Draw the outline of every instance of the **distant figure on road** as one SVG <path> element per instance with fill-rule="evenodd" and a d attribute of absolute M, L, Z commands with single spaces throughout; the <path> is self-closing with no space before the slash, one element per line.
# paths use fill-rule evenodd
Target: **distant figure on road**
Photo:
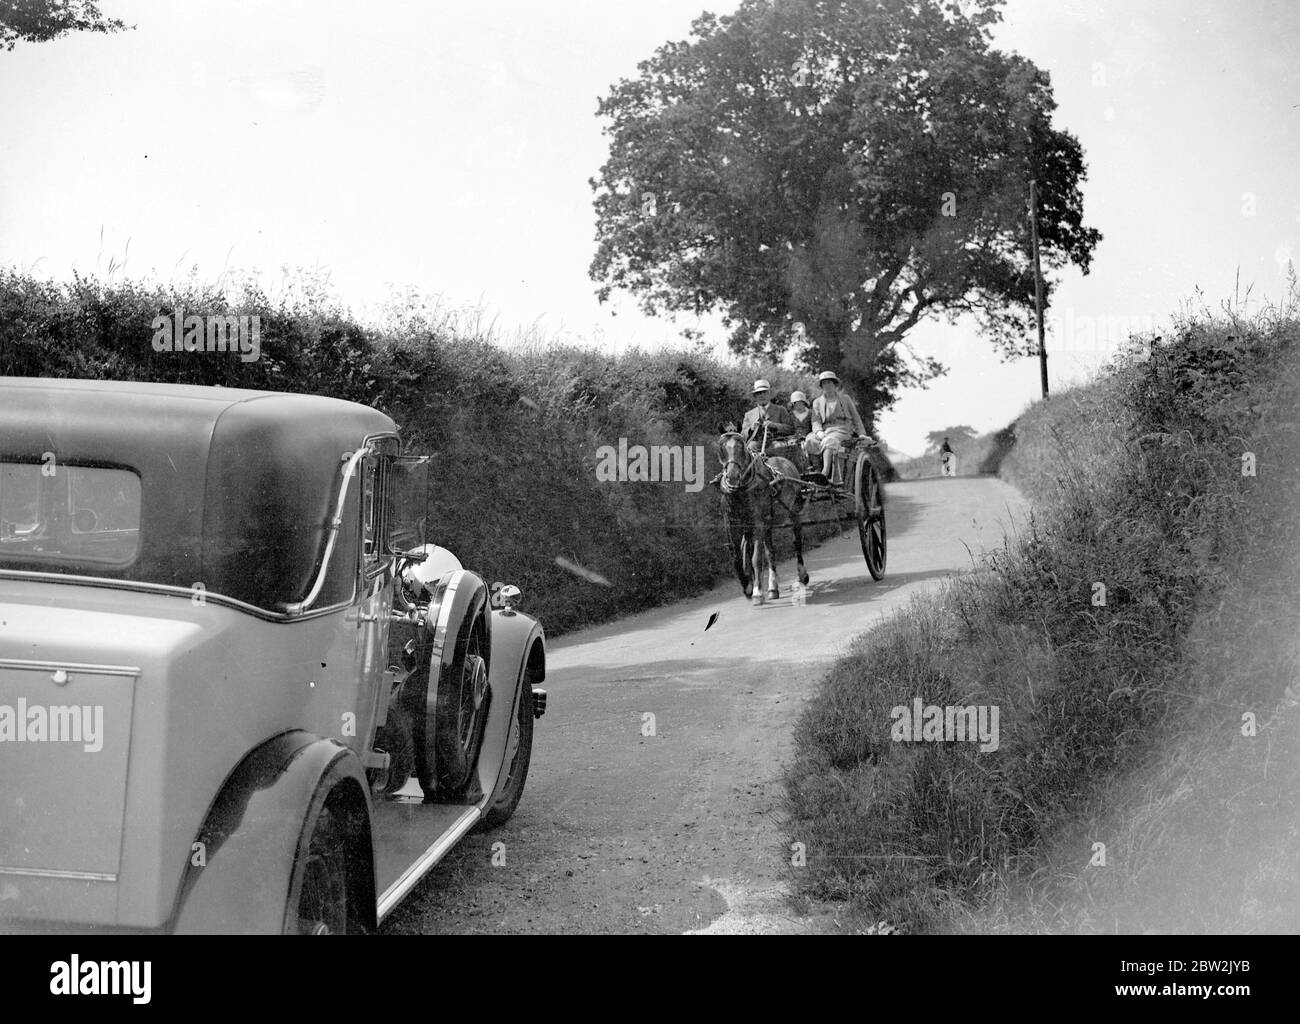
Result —
<path fill-rule="evenodd" d="M 945 437 L 940 451 L 941 461 L 942 475 L 950 477 L 956 475 L 956 455 L 950 445 L 948 437 Z"/>

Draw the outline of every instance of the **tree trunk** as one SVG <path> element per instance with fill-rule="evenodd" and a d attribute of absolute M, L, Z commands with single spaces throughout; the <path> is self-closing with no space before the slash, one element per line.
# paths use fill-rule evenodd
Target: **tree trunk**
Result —
<path fill-rule="evenodd" d="M 843 384 L 851 390 L 865 419 L 867 411 L 862 407 L 878 376 L 878 363 L 883 347 L 875 332 L 860 330 L 843 341 L 840 375 Z"/>
<path fill-rule="evenodd" d="M 809 328 L 813 347 L 809 354 L 810 368 L 816 374 L 828 369 L 835 372 L 840 379 L 842 386 L 853 398 L 869 430 L 874 424 L 875 391 L 876 369 L 882 346 L 876 336 L 859 331 L 855 334 L 847 321 L 824 317 L 810 319 Z"/>
<path fill-rule="evenodd" d="M 844 370 L 843 366 L 844 344 L 849 333 L 848 325 L 837 320 L 826 318 L 812 318 L 809 325 L 813 347 L 808 356 L 811 370 L 817 374 L 825 370 L 832 370 L 842 377 Z"/>

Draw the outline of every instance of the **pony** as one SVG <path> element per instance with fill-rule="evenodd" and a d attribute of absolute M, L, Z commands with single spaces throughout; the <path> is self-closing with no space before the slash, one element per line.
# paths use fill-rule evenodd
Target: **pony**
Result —
<path fill-rule="evenodd" d="M 743 437 L 732 429 L 725 429 L 717 441 L 717 455 L 723 471 L 715 478 L 722 494 L 723 521 L 736 573 L 746 598 L 756 607 L 765 603 L 761 584 L 764 559 L 768 569 L 767 597 L 774 599 L 780 596 L 773 542 L 773 528 L 776 523 L 778 505 L 785 511 L 792 526 L 799 582 L 806 585 L 809 578 L 803 562 L 801 513 L 805 501 L 797 467 L 786 458 L 751 452 Z"/>

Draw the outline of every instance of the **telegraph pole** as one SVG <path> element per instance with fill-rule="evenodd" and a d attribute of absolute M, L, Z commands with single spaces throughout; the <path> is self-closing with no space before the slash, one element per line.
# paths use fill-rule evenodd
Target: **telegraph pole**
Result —
<path fill-rule="evenodd" d="M 1049 394 L 1043 308 L 1043 285 L 1041 271 L 1039 238 L 1037 220 L 1037 193 L 1035 180 L 1030 180 L 1030 215 L 1032 238 L 1032 248 L 1035 282 L 1035 303 L 1037 319 L 1038 351 L 1040 362 L 1040 371 L 1042 398 L 1047 401 Z"/>

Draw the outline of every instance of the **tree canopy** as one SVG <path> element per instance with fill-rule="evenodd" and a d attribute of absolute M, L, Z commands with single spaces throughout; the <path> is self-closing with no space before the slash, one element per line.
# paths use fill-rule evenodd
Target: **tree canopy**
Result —
<path fill-rule="evenodd" d="M 0 0 L 0 46 L 10 52 L 18 41 L 37 42 L 49 41 L 69 33 L 83 31 L 104 33 L 121 31 L 128 27 L 121 20 L 104 17 L 93 0 Z"/>
<path fill-rule="evenodd" d="M 927 316 L 971 314 L 1007 357 L 1033 351 L 1029 325 L 1034 289 L 1027 208 L 1029 180 L 1038 180 L 1040 240 L 1045 273 L 1073 263 L 1086 273 L 1100 234 L 1083 224 L 1081 184 L 1086 171 L 1079 141 L 1050 124 L 1055 105 L 1048 76 L 1027 59 L 993 49 L 989 30 L 1000 20 L 1002 0 L 744 0 L 733 16 L 700 15 L 689 40 L 666 43 L 598 103 L 610 144 L 609 157 L 591 183 L 597 220 L 597 250 L 589 271 L 603 302 L 617 289 L 632 293 L 649 314 L 719 313 L 734 351 L 776 359 L 792 351 L 808 369 L 835 369 L 875 411 L 889 404 L 899 388 L 923 382 L 944 370 L 937 360 L 910 352 L 904 335 Z"/>

